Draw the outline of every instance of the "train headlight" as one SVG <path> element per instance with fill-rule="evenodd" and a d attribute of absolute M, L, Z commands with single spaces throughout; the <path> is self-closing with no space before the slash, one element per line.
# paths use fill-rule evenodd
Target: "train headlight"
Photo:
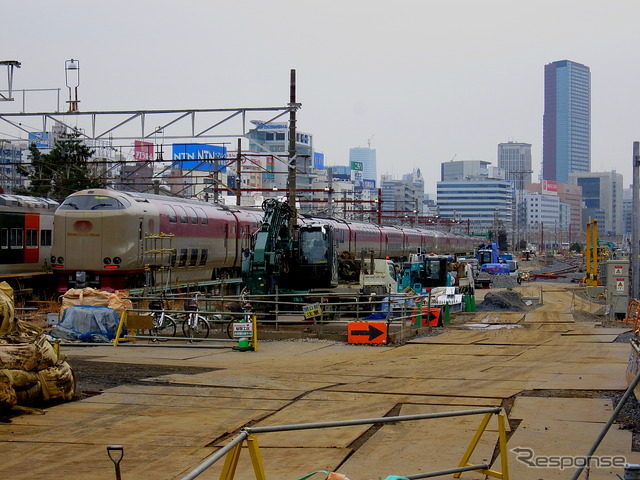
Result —
<path fill-rule="evenodd" d="M 64 262 L 64 258 L 60 256 L 60 257 L 57 258 L 57 262 L 60 264 L 63 264 Z"/>
<path fill-rule="evenodd" d="M 123 260 L 119 257 L 114 257 L 113 260 L 114 264 L 119 265 L 122 261 Z"/>
<path fill-rule="evenodd" d="M 111 263 L 111 258 L 107 257 L 106 256 L 103 260 L 103 263 L 107 265 Z"/>
<path fill-rule="evenodd" d="M 56 258 L 55 256 L 51 256 L 51 258 L 50 259 L 52 264 L 56 263 Z"/>

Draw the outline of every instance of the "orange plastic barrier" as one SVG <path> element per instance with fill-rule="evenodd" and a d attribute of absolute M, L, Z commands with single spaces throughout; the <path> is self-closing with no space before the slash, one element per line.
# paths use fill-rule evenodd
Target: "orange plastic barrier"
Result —
<path fill-rule="evenodd" d="M 441 309 L 432 307 L 431 308 L 423 306 L 422 309 L 421 326 L 442 326 L 441 313 Z M 415 324 L 418 320 L 418 310 L 414 308 L 413 314 L 415 317 Z"/>

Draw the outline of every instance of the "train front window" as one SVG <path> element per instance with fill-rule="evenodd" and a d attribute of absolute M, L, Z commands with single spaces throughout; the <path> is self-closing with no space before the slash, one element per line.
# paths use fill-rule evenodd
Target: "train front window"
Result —
<path fill-rule="evenodd" d="M 116 210 L 125 209 L 126 207 L 121 201 L 113 197 L 102 195 L 78 195 L 69 197 L 58 207 L 63 210 Z"/>

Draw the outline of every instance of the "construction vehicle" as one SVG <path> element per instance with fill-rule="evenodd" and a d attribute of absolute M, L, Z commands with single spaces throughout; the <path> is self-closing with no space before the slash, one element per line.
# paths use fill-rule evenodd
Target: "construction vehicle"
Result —
<path fill-rule="evenodd" d="M 242 271 L 244 283 L 251 293 L 263 294 L 274 293 L 276 285 L 280 288 L 296 290 L 318 287 L 334 287 L 338 285 L 338 261 L 333 232 L 331 225 L 309 224 L 293 229 L 288 227 L 293 211 L 287 203 L 268 198 L 263 204 L 264 216 L 261 228 L 254 236 L 252 248 L 243 252 Z"/>
<path fill-rule="evenodd" d="M 274 294 L 277 286 L 280 291 L 299 292 L 314 292 L 332 289 L 337 293 L 336 287 L 340 286 L 349 292 L 384 294 L 398 291 L 395 276 L 395 266 L 391 260 L 375 258 L 373 252 L 361 252 L 361 258 L 357 260 L 351 252 L 343 251 L 338 255 L 338 242 L 334 226 L 329 220 L 325 223 L 320 219 L 315 219 L 293 227 L 289 226 L 293 211 L 287 203 L 272 199 L 268 199 L 263 202 L 264 218 L 260 229 L 254 236 L 251 249 L 243 251 L 242 274 L 246 288 L 253 294 Z M 368 254 L 369 260 L 364 260 Z"/>
<path fill-rule="evenodd" d="M 403 263 L 402 268 L 402 274 L 398 286 L 400 293 L 408 288 L 412 288 L 415 292 L 420 292 L 425 288 L 429 288 L 445 286 L 451 286 L 451 281 L 448 272 L 449 257 L 441 255 L 429 255 L 415 254 L 410 256 L 409 261 Z"/>
<path fill-rule="evenodd" d="M 489 246 L 479 249 L 477 253 L 477 258 L 480 264 L 480 271 L 492 274 L 503 274 L 508 275 L 510 272 L 509 266 L 504 259 L 501 259 L 498 252 L 498 248 L 496 243 L 492 242 Z"/>

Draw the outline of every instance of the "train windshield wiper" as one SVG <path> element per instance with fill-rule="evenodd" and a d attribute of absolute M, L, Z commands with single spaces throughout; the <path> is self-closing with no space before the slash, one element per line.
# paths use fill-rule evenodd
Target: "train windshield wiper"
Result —
<path fill-rule="evenodd" d="M 64 206 L 69 206 L 77 210 L 80 208 L 76 205 L 76 204 L 72 202 L 67 202 L 69 203 L 65 203 Z"/>
<path fill-rule="evenodd" d="M 113 207 L 113 205 L 112 204 L 104 203 L 100 203 L 98 204 L 97 204 L 92 207 L 91 206 L 91 210 L 94 210 L 103 207 Z"/>

